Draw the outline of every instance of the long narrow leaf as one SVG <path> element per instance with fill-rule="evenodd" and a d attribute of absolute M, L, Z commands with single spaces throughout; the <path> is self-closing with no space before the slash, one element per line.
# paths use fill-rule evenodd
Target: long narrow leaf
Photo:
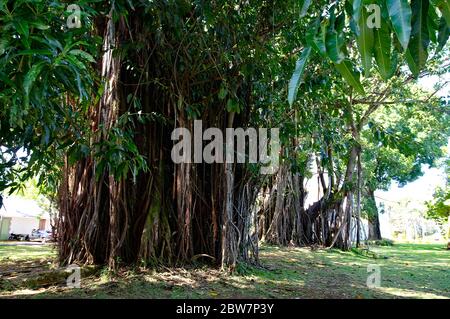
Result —
<path fill-rule="evenodd" d="M 380 29 L 374 29 L 374 43 L 375 41 L 374 47 L 375 59 L 377 64 L 378 70 L 382 78 L 386 80 L 391 77 L 391 69 L 392 71 L 391 64 L 391 35 L 388 27 L 386 23 L 382 24 Z"/>
<path fill-rule="evenodd" d="M 441 17 L 441 20 L 439 25 L 438 42 L 437 52 L 441 51 L 447 42 L 449 38 L 450 34 L 450 28 L 447 24 L 444 17 Z"/>
<path fill-rule="evenodd" d="M 300 3 L 300 9 L 301 7 L 300 14 L 300 18 L 301 18 L 305 17 L 310 6 L 312 1 L 310 0 L 301 0 Z"/>
<path fill-rule="evenodd" d="M 353 14 L 352 18 L 353 22 L 352 24 L 354 27 L 354 31 L 358 37 L 360 34 L 360 29 L 359 24 L 362 8 L 362 0 L 353 0 Z"/>
<path fill-rule="evenodd" d="M 427 18 L 428 20 L 429 0 L 412 0 L 411 5 L 413 14 L 412 17 L 412 30 L 410 42 L 408 47 L 409 55 L 407 59 L 408 64 L 412 73 L 417 76 L 419 71 L 423 68 L 428 58 L 428 48 L 430 40 L 429 36 Z M 411 65 L 413 61 L 415 65 Z"/>
<path fill-rule="evenodd" d="M 346 81 L 349 85 L 350 85 L 360 94 L 364 95 L 365 91 L 360 81 L 360 78 L 359 73 L 354 70 L 352 63 L 348 60 L 344 60 L 343 62 L 339 64 L 335 64 L 336 68 Z"/>
<path fill-rule="evenodd" d="M 326 48 L 328 57 L 335 63 L 338 64 L 342 62 L 345 58 L 344 54 L 343 54 L 341 49 L 344 43 L 343 39 L 341 34 L 334 30 L 333 26 L 329 26 L 329 28 L 326 35 Z"/>
<path fill-rule="evenodd" d="M 359 23 L 359 28 L 360 32 L 358 38 L 357 36 L 357 41 L 358 49 L 361 55 L 361 61 L 366 75 L 368 75 L 370 71 L 372 65 L 372 61 L 374 48 L 374 36 L 373 29 L 368 27 L 366 22 L 367 18 L 367 12 L 364 10 L 361 15 Z"/>
<path fill-rule="evenodd" d="M 34 64 L 30 69 L 25 76 L 23 83 L 24 95 L 25 106 L 27 107 L 29 103 L 29 95 L 32 87 L 42 70 L 45 64 L 45 62 L 41 62 Z"/>
<path fill-rule="evenodd" d="M 408 0 L 387 0 L 386 3 L 387 3 L 388 11 L 395 32 L 397 36 L 399 41 L 404 49 L 407 50 L 410 39 L 411 33 L 411 21 L 412 11 L 409 5 Z"/>
<path fill-rule="evenodd" d="M 289 86 L 288 99 L 290 106 L 292 106 L 297 95 L 298 89 L 301 83 L 301 79 L 307 62 L 309 58 L 311 51 L 311 47 L 306 47 L 308 48 L 305 48 L 297 61 L 295 70 L 290 81 Z"/>
<path fill-rule="evenodd" d="M 450 28 L 450 1 L 448 0 L 431 0 L 432 4 L 439 9 L 442 15 L 445 19 L 447 23 L 447 24 Z"/>

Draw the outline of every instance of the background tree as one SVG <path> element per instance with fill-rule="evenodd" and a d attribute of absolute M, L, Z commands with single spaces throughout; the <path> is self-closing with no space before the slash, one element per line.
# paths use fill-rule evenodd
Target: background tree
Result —
<path fill-rule="evenodd" d="M 449 133 L 449 119 L 446 107 L 442 105 L 439 99 L 435 97 L 433 92 L 425 92 L 416 86 L 411 84 L 405 85 L 393 84 L 394 90 L 393 95 L 372 118 L 364 134 L 363 160 L 364 182 L 365 187 L 364 196 L 364 210 L 367 215 L 369 223 L 369 239 L 381 239 L 381 235 L 378 216 L 378 210 L 375 199 L 375 190 L 388 190 L 391 186 L 393 181 L 403 186 L 423 175 L 422 165 L 436 166 L 438 160 L 444 156 L 443 146 L 447 144 Z"/>
<path fill-rule="evenodd" d="M 427 203 L 428 208 L 427 215 L 428 217 L 433 219 L 444 225 L 447 223 L 447 229 L 448 244 L 447 248 L 450 249 L 450 191 L 449 187 L 450 181 L 450 161 L 448 158 L 445 163 L 445 168 L 447 176 L 447 182 L 445 188 L 437 188 L 433 200 Z"/>

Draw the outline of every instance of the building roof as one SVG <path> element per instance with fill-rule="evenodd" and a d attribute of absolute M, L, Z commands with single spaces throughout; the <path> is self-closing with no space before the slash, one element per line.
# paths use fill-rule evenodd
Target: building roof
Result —
<path fill-rule="evenodd" d="M 3 207 L 0 208 L 0 216 L 5 217 L 9 217 L 34 218 L 49 219 L 49 214 L 42 209 L 37 203 L 36 201 L 22 198 L 13 196 L 3 198 Z"/>

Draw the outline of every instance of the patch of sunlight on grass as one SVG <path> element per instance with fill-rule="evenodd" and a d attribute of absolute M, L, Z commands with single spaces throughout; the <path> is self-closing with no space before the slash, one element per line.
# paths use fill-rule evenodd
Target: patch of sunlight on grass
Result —
<path fill-rule="evenodd" d="M 24 289 L 22 290 L 18 290 L 14 291 L 14 296 L 24 296 L 33 295 L 37 295 L 46 289 L 34 290 L 28 289 Z"/>
<path fill-rule="evenodd" d="M 52 245 L 28 245 L 26 246 L 0 246 L 0 260 L 9 260 L 13 261 L 22 260 L 29 260 L 45 258 L 51 258 L 56 256 L 56 251 L 54 250 Z"/>
<path fill-rule="evenodd" d="M 429 292 L 418 291 L 401 288 L 385 287 L 380 287 L 375 290 L 385 293 L 402 298 L 407 298 L 428 299 L 450 299 L 449 297 L 434 294 Z"/>

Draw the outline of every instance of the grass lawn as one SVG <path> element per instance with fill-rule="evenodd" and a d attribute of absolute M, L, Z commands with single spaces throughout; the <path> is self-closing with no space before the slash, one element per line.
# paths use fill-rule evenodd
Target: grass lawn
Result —
<path fill-rule="evenodd" d="M 0 246 L 0 297 L 55 298 L 450 298 L 450 251 L 445 250 L 445 244 L 397 244 L 391 247 L 371 247 L 369 254 L 353 251 L 347 252 L 320 249 L 313 251 L 308 248 L 284 248 L 261 246 L 261 267 L 239 266 L 239 274 L 233 275 L 226 274 L 214 269 L 203 267 L 193 269 L 167 268 L 157 270 L 145 269 L 123 270 L 113 276 L 104 270 L 82 276 L 81 289 L 70 289 L 65 287 L 64 282 L 53 283 L 45 277 L 55 271 L 54 254 L 50 246 Z M 369 289 L 366 285 L 369 265 L 379 265 L 381 272 L 381 287 Z M 37 276 L 43 277 L 39 281 L 33 280 Z"/>
<path fill-rule="evenodd" d="M 0 266 L 3 265 L 9 261 L 13 262 L 16 261 L 26 260 L 30 261 L 50 258 L 51 259 L 55 257 L 56 253 L 52 245 L 13 245 L 3 246 L 0 241 Z"/>

